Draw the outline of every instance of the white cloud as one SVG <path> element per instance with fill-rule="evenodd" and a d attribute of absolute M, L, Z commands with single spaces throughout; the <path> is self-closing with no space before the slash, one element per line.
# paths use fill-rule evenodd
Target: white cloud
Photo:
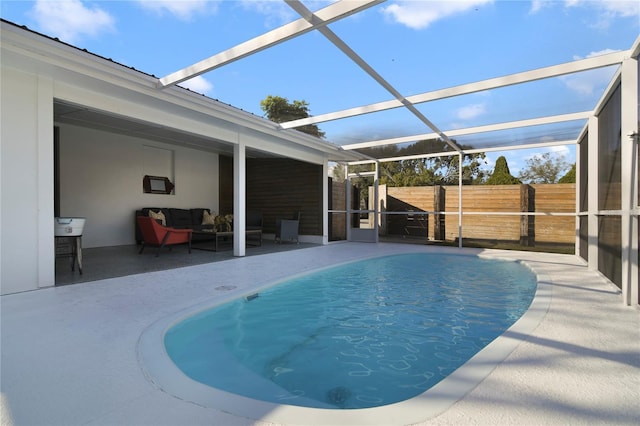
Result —
<path fill-rule="evenodd" d="M 531 5 L 530 11 L 529 12 L 530 14 L 534 14 L 538 12 L 542 9 L 546 7 L 548 7 L 552 5 L 552 0 L 532 0 Z"/>
<path fill-rule="evenodd" d="M 594 93 L 595 89 L 605 87 L 610 81 L 615 71 L 615 67 L 606 67 L 560 77 L 560 80 L 571 90 L 582 95 L 590 95 Z M 585 57 L 589 58 L 615 52 L 615 50 L 607 49 L 602 51 L 592 52 Z M 579 56 L 574 56 L 574 60 L 584 59 Z"/>
<path fill-rule="evenodd" d="M 601 3 L 603 8 L 607 11 L 617 16 L 626 17 L 640 16 L 640 3 L 633 1 L 602 1 Z"/>
<path fill-rule="evenodd" d="M 183 21 L 189 21 L 196 15 L 216 13 L 219 1 L 205 0 L 138 0 L 138 3 L 144 8 L 160 15 L 167 13 L 174 16 Z"/>
<path fill-rule="evenodd" d="M 484 114 L 486 111 L 486 105 L 482 103 L 478 104 L 468 105 L 457 109 L 456 114 L 457 119 L 466 120 L 472 119 Z"/>
<path fill-rule="evenodd" d="M 86 35 L 94 37 L 103 32 L 114 30 L 115 19 L 105 11 L 96 6 L 91 7 L 85 6 L 81 0 L 37 0 L 33 8 L 30 13 L 37 23 L 40 30 L 49 35 L 60 39 L 69 43 L 73 43 L 77 42 L 79 38 Z"/>
<path fill-rule="evenodd" d="M 565 0 L 565 7 L 576 7 L 583 6 L 594 7 L 602 11 L 618 17 L 631 17 L 640 15 L 640 5 L 637 1 L 625 0 Z"/>
<path fill-rule="evenodd" d="M 601 29 L 606 29 L 610 27 L 616 18 L 640 17 L 640 2 L 631 0 L 566 0 L 563 2 L 565 9 L 578 8 L 589 8 L 597 12 L 589 26 Z M 551 0 L 532 0 L 531 4 L 530 13 L 535 14 L 544 8 L 562 4 L 562 2 Z"/>
<path fill-rule="evenodd" d="M 563 4 L 566 9 L 577 8 L 589 8 L 596 11 L 593 20 L 589 26 L 601 29 L 606 29 L 610 27 L 616 18 L 640 17 L 640 2 L 631 0 L 565 0 L 563 3 L 555 0 L 531 0 L 530 14 L 534 14 L 545 8 Z"/>
<path fill-rule="evenodd" d="M 386 7 L 382 8 L 383 13 L 392 20 L 417 30 L 425 28 L 437 21 L 453 15 L 464 13 L 477 7 L 489 3 L 493 3 L 493 0 L 460 0 L 438 1 L 424 1 L 400 0 Z"/>
<path fill-rule="evenodd" d="M 558 146 L 550 147 L 549 150 L 550 152 L 559 156 L 563 156 L 566 158 L 568 158 L 570 154 L 569 146 L 563 145 L 562 146 Z"/>
<path fill-rule="evenodd" d="M 294 10 L 281 1 L 265 0 L 241 0 L 242 7 L 246 10 L 255 12 L 265 16 L 267 19 L 264 25 L 269 28 L 281 25 L 285 23 L 290 22 L 300 17 Z"/>
<path fill-rule="evenodd" d="M 209 94 L 213 89 L 213 84 L 200 75 L 180 83 L 180 86 L 187 88 L 195 92 L 203 94 Z"/>

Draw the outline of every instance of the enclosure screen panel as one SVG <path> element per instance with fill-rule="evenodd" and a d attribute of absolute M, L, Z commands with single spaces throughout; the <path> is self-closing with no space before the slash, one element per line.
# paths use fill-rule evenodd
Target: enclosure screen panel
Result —
<path fill-rule="evenodd" d="M 619 85 L 615 90 L 599 116 L 598 125 L 598 164 L 599 198 L 598 206 L 599 210 L 621 210 L 621 204 L 621 90 Z"/>

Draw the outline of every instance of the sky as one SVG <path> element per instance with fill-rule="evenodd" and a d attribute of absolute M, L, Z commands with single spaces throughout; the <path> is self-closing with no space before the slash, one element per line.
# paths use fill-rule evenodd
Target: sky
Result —
<path fill-rule="evenodd" d="M 640 31 L 640 2 L 594 0 L 470 1 L 390 0 L 328 26 L 402 95 L 406 96 L 631 48 Z M 132 0 L 93 1 L 81 0 L 0 1 L 2 18 L 160 78 L 299 18 L 284 1 Z M 308 102 L 311 116 L 393 99 L 393 97 L 319 33 L 314 31 L 180 84 L 187 88 L 262 117 L 260 101 L 270 95 Z M 616 69 L 609 68 L 421 104 L 418 109 L 442 131 L 593 109 Z M 432 130 L 403 108 L 359 117 L 318 124 L 330 142 L 342 144 L 427 133 Z M 483 143 L 511 144 L 575 138 L 584 122 L 566 125 L 457 138 L 459 142 L 483 148 Z M 528 150 L 488 154 L 487 169 L 491 169 L 498 155 L 506 155 L 512 174 L 516 175 L 534 153 Z M 567 162 L 575 162 L 573 146 L 544 149 L 566 157 Z M 331 1 L 302 0 L 312 12 L 328 5 Z"/>

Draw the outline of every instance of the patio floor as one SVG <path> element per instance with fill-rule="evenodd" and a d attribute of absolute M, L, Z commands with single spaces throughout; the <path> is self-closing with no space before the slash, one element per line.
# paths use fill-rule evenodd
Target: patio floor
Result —
<path fill-rule="evenodd" d="M 385 243 L 381 244 L 338 243 L 233 259 L 99 280 L 80 285 L 60 286 L 1 297 L 1 376 L 0 424 L 31 425 L 262 425 L 278 423 L 278 409 L 250 419 L 250 406 L 246 415 L 235 415 L 180 399 L 163 390 L 147 375 L 139 357 L 138 347 L 141 336 L 152 325 L 184 309 L 242 295 L 290 276 L 343 262 L 377 255 L 421 251 L 461 252 L 454 248 Z M 472 249 L 462 249 L 462 252 L 525 260 L 550 285 L 551 295 L 548 311 L 540 313 L 541 321 L 529 335 L 508 334 L 505 338 L 517 344 L 514 350 L 472 390 L 444 407 L 439 413 L 429 413 L 429 400 L 415 413 L 423 425 L 638 424 L 640 419 L 640 310 L 635 307 L 623 307 L 619 290 L 573 256 L 567 255 Z M 379 424 L 400 424 L 380 417 Z M 325 424 L 340 424 L 338 418 Z M 168 260 L 170 256 L 161 255 L 159 260 Z"/>
<path fill-rule="evenodd" d="M 72 260 L 68 257 L 57 257 L 56 262 L 56 285 L 66 285 L 149 272 L 165 270 L 216 262 L 234 259 L 231 242 L 222 242 L 218 251 L 199 250 L 195 247 L 213 249 L 213 242 L 194 244 L 190 255 L 186 246 L 174 246 L 170 252 L 168 248 L 161 249 L 159 257 L 155 257 L 158 249 L 154 247 L 145 248 L 142 254 L 138 254 L 140 247 L 136 245 L 115 246 L 83 249 L 83 274 L 79 274 L 78 270 L 72 271 L 70 266 Z M 296 244 L 291 242 L 275 243 L 274 240 L 264 239 L 261 246 L 248 246 L 245 252 L 247 256 L 251 256 L 281 252 L 317 246 L 317 244 L 305 243 Z"/>

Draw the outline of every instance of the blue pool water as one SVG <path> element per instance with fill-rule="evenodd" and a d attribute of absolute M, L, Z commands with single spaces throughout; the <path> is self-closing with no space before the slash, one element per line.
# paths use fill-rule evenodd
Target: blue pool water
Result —
<path fill-rule="evenodd" d="M 284 404 L 332 408 L 365 408 L 384 405 L 409 399 L 426 391 L 463 364 L 513 324 L 529 307 L 536 289 L 536 278 L 528 268 L 516 262 L 483 259 L 473 256 L 419 253 L 389 256 L 346 264 L 295 278 L 261 292 L 202 312 L 170 328 L 165 335 L 165 347 L 173 362 L 192 379 L 219 389 L 256 399 Z"/>

